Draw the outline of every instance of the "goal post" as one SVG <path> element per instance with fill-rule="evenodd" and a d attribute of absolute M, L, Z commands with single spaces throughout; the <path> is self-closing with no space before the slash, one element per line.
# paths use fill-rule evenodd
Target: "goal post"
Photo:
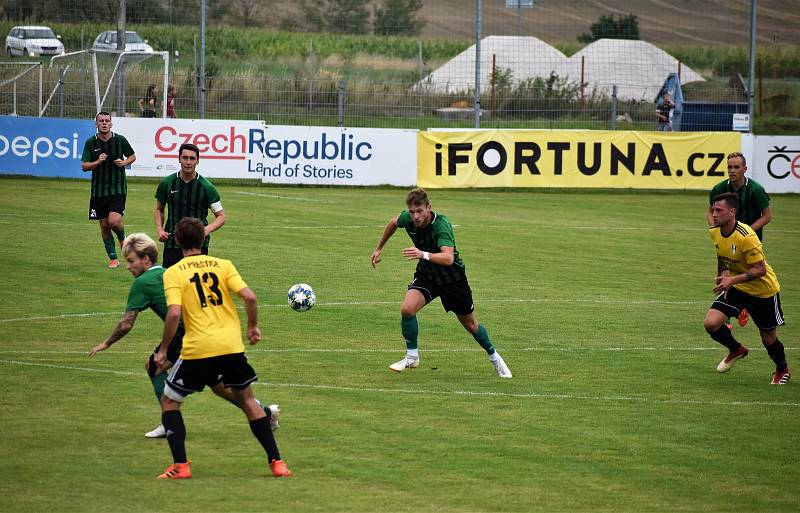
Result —
<path fill-rule="evenodd" d="M 119 83 L 120 79 L 127 82 L 127 77 L 134 70 L 136 65 L 153 58 L 159 57 L 163 65 L 162 70 L 156 74 L 143 72 L 139 73 L 138 87 L 145 87 L 141 82 L 147 83 L 151 80 L 161 84 L 161 102 L 160 117 L 166 117 L 167 105 L 167 93 L 169 82 L 169 52 L 165 51 L 146 52 L 126 51 L 120 52 L 112 50 L 90 49 L 53 57 L 50 66 L 65 60 L 74 60 L 78 56 L 88 54 L 91 60 L 92 88 L 94 95 L 95 113 L 108 108 L 108 104 L 115 93 L 114 85 Z M 120 103 L 123 107 L 123 112 L 116 115 L 123 116 L 127 114 L 124 109 L 125 97 L 128 93 L 123 89 Z M 102 75 L 107 74 L 111 70 L 106 82 Z"/>

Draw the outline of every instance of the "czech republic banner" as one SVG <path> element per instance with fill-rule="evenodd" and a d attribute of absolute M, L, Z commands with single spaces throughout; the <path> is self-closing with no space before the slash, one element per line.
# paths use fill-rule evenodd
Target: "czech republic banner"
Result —
<path fill-rule="evenodd" d="M 427 188 L 509 187 L 671 189 L 709 189 L 727 176 L 727 153 L 741 150 L 741 134 L 737 132 L 690 132 L 682 133 L 576 130 L 467 130 L 463 131 L 419 131 L 418 136 L 418 185 Z"/>

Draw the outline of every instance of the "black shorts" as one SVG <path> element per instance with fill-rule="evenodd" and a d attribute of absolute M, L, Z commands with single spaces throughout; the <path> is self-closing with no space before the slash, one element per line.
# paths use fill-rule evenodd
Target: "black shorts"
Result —
<path fill-rule="evenodd" d="M 167 355 L 167 359 L 171 366 L 175 364 L 179 358 L 184 334 L 184 329 L 180 328 L 179 327 L 168 348 Z M 156 367 L 153 360 L 160 350 L 160 344 L 155 347 L 155 348 L 149 359 L 147 372 L 150 377 L 155 376 Z"/>
<path fill-rule="evenodd" d="M 422 293 L 426 300 L 426 304 L 441 296 L 442 305 L 446 311 L 451 311 L 458 315 L 468 315 L 474 311 L 474 305 L 471 290 L 466 279 L 457 282 L 446 284 L 437 284 L 415 273 L 413 281 L 408 285 L 408 290 L 417 290 Z"/>
<path fill-rule="evenodd" d="M 162 261 L 162 265 L 164 268 L 168 268 L 175 264 L 183 258 L 182 250 L 179 248 L 166 248 L 163 250 Z M 204 247 L 206 248 L 201 248 L 201 253 L 204 255 L 208 255 L 208 247 Z"/>
<path fill-rule="evenodd" d="M 254 369 L 250 366 L 244 353 L 236 353 L 207 358 L 190 360 L 179 359 L 172 368 L 167 379 L 164 394 L 171 399 L 177 402 L 181 402 L 192 393 L 202 391 L 205 386 L 213 386 L 221 382 L 226 388 L 244 389 L 258 379 Z"/>
<path fill-rule="evenodd" d="M 749 295 L 731 286 L 726 296 L 722 293 L 716 297 L 710 308 L 723 312 L 728 317 L 738 317 L 742 309 L 746 309 L 759 329 L 768 330 L 776 328 L 785 324 L 781 306 L 779 293 L 767 298 L 762 298 Z"/>
<path fill-rule="evenodd" d="M 112 195 L 110 196 L 90 199 L 89 214 L 89 220 L 99 220 L 107 218 L 110 212 L 115 212 L 124 215 L 126 200 L 126 195 Z"/>

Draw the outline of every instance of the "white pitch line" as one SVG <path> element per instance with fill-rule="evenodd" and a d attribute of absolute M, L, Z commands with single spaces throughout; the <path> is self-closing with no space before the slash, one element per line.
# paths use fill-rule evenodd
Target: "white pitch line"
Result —
<path fill-rule="evenodd" d="M 518 303 L 522 304 L 529 303 L 567 303 L 592 304 L 654 305 L 710 305 L 713 299 L 697 301 L 641 300 L 621 300 L 600 298 L 596 299 L 569 299 L 547 298 L 532 298 L 528 299 L 477 299 L 475 303 Z M 45 316 L 20 317 L 0 319 L 0 323 L 20 322 L 59 319 L 77 317 L 90 317 L 116 315 L 121 315 L 120 311 L 115 312 L 103 312 L 67 313 Z M 399 305 L 401 301 L 396 300 L 392 301 L 358 301 L 336 302 L 316 302 L 317 307 L 344 306 L 366 306 Z M 259 306 L 265 308 L 288 308 L 286 303 L 266 304 Z M 240 305 L 236 305 L 239 310 L 244 308 Z M 783 306 L 793 306 L 791 303 Z"/>
<path fill-rule="evenodd" d="M 673 352 L 719 352 L 723 348 L 712 345 L 700 347 L 578 347 L 547 347 L 503 348 L 503 353 L 528 352 L 650 352 L 668 351 Z M 247 353 L 279 354 L 288 353 L 358 354 L 363 353 L 397 353 L 399 349 L 361 348 L 294 348 L 272 349 L 247 347 Z M 0 350 L 0 354 L 11 355 L 88 355 L 88 350 Z M 481 348 L 458 348 L 456 349 L 425 349 L 423 353 L 443 353 L 447 354 L 458 353 L 484 353 Z M 148 351 L 120 350 L 114 350 L 112 354 L 121 355 L 135 355 L 146 354 Z M 751 347 L 750 351 L 764 351 L 763 347 Z M 796 351 L 800 348 L 790 347 L 785 347 L 785 351 Z"/>
<path fill-rule="evenodd" d="M 275 199 L 298 201 L 302 201 L 316 203 L 341 203 L 337 201 L 328 200 L 324 200 L 309 198 L 298 196 L 286 196 L 275 194 L 257 193 L 253 192 L 241 191 L 228 191 L 233 194 L 270 198 Z"/>
<path fill-rule="evenodd" d="M 531 392 L 502 392 L 455 390 L 450 391 L 436 390 L 375 387 L 349 387 L 351 386 L 290 383 L 258 382 L 255 385 L 285 388 L 320 390 L 330 390 L 343 392 L 387 394 L 393 393 L 426 396 L 436 395 L 443 396 L 454 396 L 486 398 L 505 397 L 519 399 L 535 399 L 569 401 L 592 401 L 640 403 L 655 404 L 676 404 L 692 406 L 729 406 L 738 407 L 743 406 L 800 407 L 800 403 L 794 402 L 764 401 L 712 401 L 669 399 L 659 399 L 630 396 L 609 396 L 553 393 Z M 143 373 L 61 365 L 7 360 L 0 360 L 3 364 L 65 370 L 141 377 Z"/>

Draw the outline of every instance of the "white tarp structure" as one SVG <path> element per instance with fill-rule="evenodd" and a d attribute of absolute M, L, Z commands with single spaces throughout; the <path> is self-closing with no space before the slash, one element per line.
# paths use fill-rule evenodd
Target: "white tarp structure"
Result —
<path fill-rule="evenodd" d="M 670 73 L 680 73 L 681 83 L 705 80 L 701 76 L 658 47 L 640 40 L 601 39 L 587 46 L 569 58 L 552 46 L 534 37 L 508 36 L 489 36 L 481 40 L 481 89 L 486 92 L 491 86 L 490 82 L 493 64 L 501 71 L 509 68 L 512 72 L 514 85 L 526 79 L 538 77 L 546 79 L 553 73 L 574 83 L 580 83 L 582 60 L 586 95 L 594 91 L 611 96 L 613 86 L 617 85 L 617 97 L 621 100 L 641 100 L 652 101 Z M 429 91 L 441 93 L 452 93 L 474 91 L 475 83 L 475 44 L 431 73 L 417 86 Z"/>
<path fill-rule="evenodd" d="M 704 80 L 700 75 L 661 49 L 645 41 L 637 40 L 601 39 L 587 46 L 569 58 L 556 72 L 561 77 L 568 77 L 569 81 L 580 82 L 581 76 L 581 63 L 583 59 L 583 81 L 588 84 L 585 89 L 589 94 L 593 88 L 610 97 L 613 85 L 617 85 L 617 97 L 621 100 L 640 100 L 652 102 L 659 92 L 670 73 L 679 73 L 681 84 Z"/>
<path fill-rule="evenodd" d="M 489 90 L 494 58 L 498 70 L 512 69 L 514 83 L 533 77 L 549 77 L 551 72 L 563 65 L 568 58 L 554 47 L 534 37 L 506 36 L 490 36 L 481 40 L 481 90 Z M 473 45 L 434 71 L 417 85 L 430 91 L 442 93 L 452 93 L 474 91 L 475 85 L 475 45 Z"/>

